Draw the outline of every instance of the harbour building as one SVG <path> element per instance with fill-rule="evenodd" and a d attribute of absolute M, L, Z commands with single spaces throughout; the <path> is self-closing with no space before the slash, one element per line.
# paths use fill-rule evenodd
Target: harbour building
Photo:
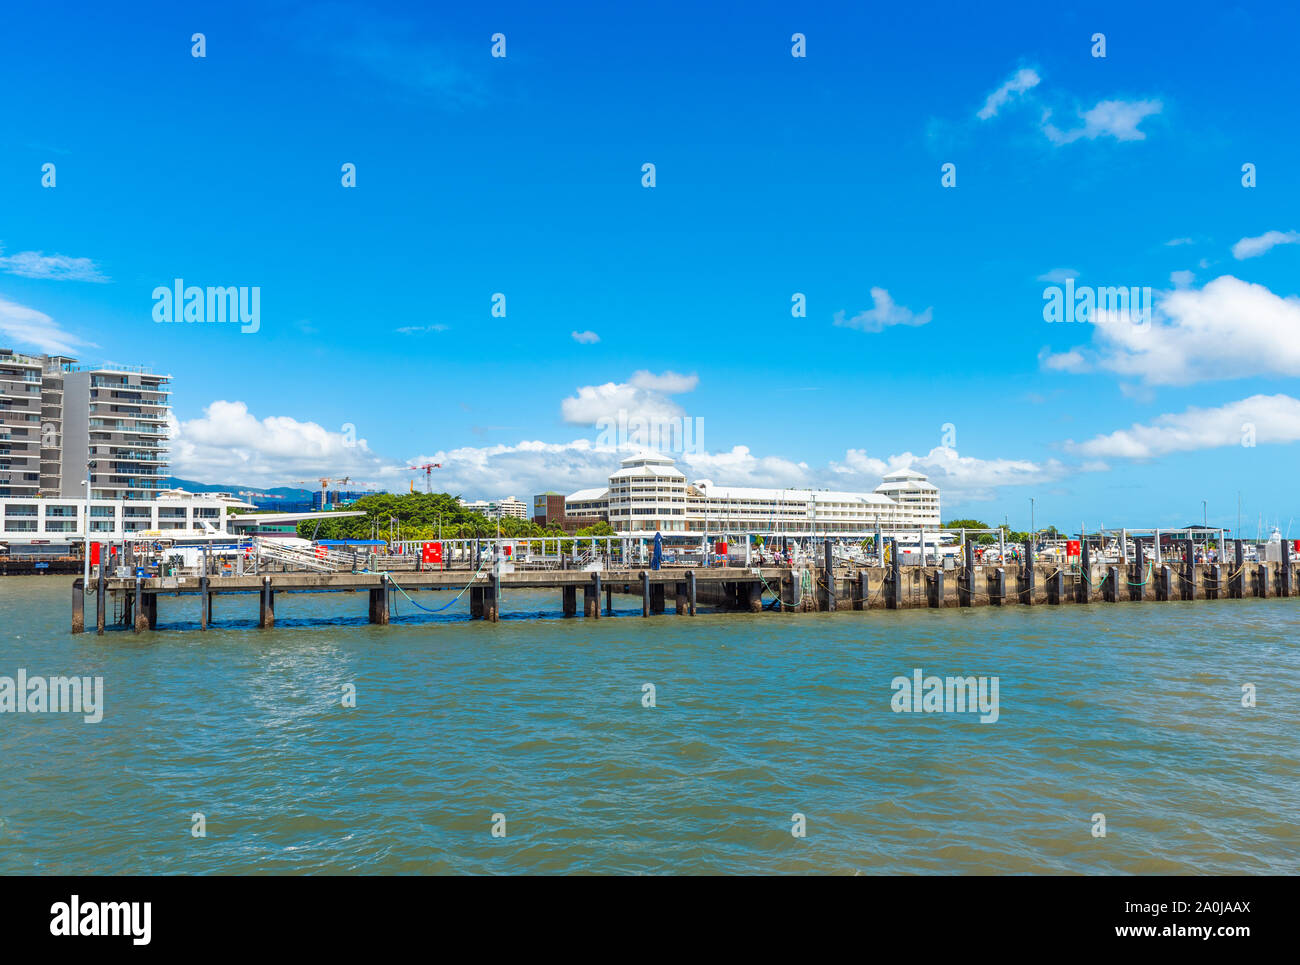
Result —
<path fill-rule="evenodd" d="M 706 478 L 690 482 L 671 457 L 656 453 L 643 453 L 625 458 L 604 489 L 585 489 L 566 497 L 567 515 L 605 519 L 619 534 L 666 534 L 742 532 L 797 536 L 818 535 L 867 535 L 875 533 L 940 528 L 940 490 L 922 473 L 905 469 L 888 474 L 873 491 L 862 493 L 793 488 L 763 488 L 724 486 Z"/>
<path fill-rule="evenodd" d="M 81 366 L 76 359 L 60 356 L 23 354 L 0 348 L 0 498 L 84 497 L 88 470 L 92 500 L 154 500 L 168 472 L 168 419 L 170 412 L 169 376 L 153 373 L 142 367 L 113 365 Z"/>

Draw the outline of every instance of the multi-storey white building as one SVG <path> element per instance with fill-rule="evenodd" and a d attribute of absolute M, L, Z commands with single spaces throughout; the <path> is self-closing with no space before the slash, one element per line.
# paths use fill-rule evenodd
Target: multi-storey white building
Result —
<path fill-rule="evenodd" d="M 493 501 L 481 500 L 467 501 L 463 499 L 458 500 L 464 508 L 490 516 L 496 516 L 499 512 L 501 516 L 508 516 L 527 520 L 527 505 L 513 496 L 499 500 Z"/>
<path fill-rule="evenodd" d="M 709 480 L 689 481 L 668 456 L 646 453 L 624 459 L 604 490 L 587 489 L 566 498 L 566 514 L 603 517 L 617 531 L 624 534 L 758 532 L 786 535 L 831 535 L 868 534 L 876 531 L 938 529 L 940 525 L 940 491 L 924 475 L 907 469 L 888 474 L 872 493 L 859 493 L 787 488 L 722 487 Z"/>
<path fill-rule="evenodd" d="M 18 498 L 0 497 L 0 541 L 14 547 L 30 545 L 48 545 L 52 547 L 79 543 L 85 539 L 88 520 L 90 539 L 111 542 L 127 539 L 198 539 L 231 535 L 230 516 L 254 510 L 254 505 L 224 493 L 189 493 L 183 490 L 162 490 L 154 500 L 90 500 L 87 520 L 87 500 L 33 496 Z"/>
<path fill-rule="evenodd" d="M 150 500 L 156 496 L 168 471 L 169 376 L 150 373 L 142 368 L 114 365 L 78 366 L 75 359 L 61 356 L 25 355 L 0 348 L 0 498 L 37 496 L 71 498 L 84 495 L 89 470 L 92 499 Z"/>

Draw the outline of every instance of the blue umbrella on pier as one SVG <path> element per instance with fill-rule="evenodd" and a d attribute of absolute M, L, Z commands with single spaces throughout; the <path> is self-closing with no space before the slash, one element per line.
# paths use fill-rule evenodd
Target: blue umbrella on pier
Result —
<path fill-rule="evenodd" d="M 651 570 L 659 570 L 661 566 L 663 554 L 663 542 L 661 533 L 657 532 L 654 538 L 651 566 Z"/>

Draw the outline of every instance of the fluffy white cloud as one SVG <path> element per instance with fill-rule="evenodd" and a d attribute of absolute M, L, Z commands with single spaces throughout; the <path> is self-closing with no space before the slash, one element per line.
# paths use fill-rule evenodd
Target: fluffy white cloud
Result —
<path fill-rule="evenodd" d="M 910 326 L 922 326 L 932 321 L 932 309 L 928 308 L 918 314 L 905 307 L 895 304 L 888 291 L 882 288 L 874 287 L 869 290 L 873 301 L 873 307 L 862 311 L 851 318 L 846 318 L 846 312 L 841 310 L 834 313 L 833 322 L 836 326 L 846 327 L 874 333 L 882 331 L 886 327 L 899 325 Z"/>
<path fill-rule="evenodd" d="M 600 341 L 599 335 L 593 331 L 589 330 L 579 331 L 574 330 L 570 336 L 577 342 L 581 344 L 594 344 Z"/>
<path fill-rule="evenodd" d="M 656 423 L 683 416 L 685 411 L 669 396 L 693 391 L 698 383 L 698 375 L 684 375 L 670 371 L 659 374 L 639 370 L 625 383 L 610 382 L 600 385 L 579 387 L 576 395 L 562 400 L 561 411 L 565 422 L 574 425 L 594 425 L 603 420 L 618 420 L 621 413 L 629 420 L 637 418 Z"/>
<path fill-rule="evenodd" d="M 1252 377 L 1300 377 L 1300 299 L 1294 296 L 1280 297 L 1263 286 L 1224 275 L 1200 288 L 1181 287 L 1157 299 L 1150 324 L 1139 325 L 1115 323 L 1093 325 L 1093 348 L 1085 354 L 1081 349 L 1042 357 L 1045 367 L 1076 371 L 1096 367 L 1158 385 Z"/>
<path fill-rule="evenodd" d="M 1242 238 L 1233 245 L 1232 252 L 1235 259 L 1242 260 L 1262 255 L 1277 245 L 1282 245 L 1300 243 L 1300 233 L 1293 230 L 1286 232 L 1271 230 L 1259 236 Z"/>
<path fill-rule="evenodd" d="M 30 348 L 43 353 L 76 357 L 81 349 L 96 347 L 92 344 L 64 330 L 49 316 L 37 310 L 0 298 L 0 334 L 6 344 Z"/>
<path fill-rule="evenodd" d="M 1054 144 L 1063 145 L 1085 138 L 1090 140 L 1108 136 L 1120 141 L 1144 140 L 1147 134 L 1139 129 L 1139 125 L 1145 118 L 1159 114 L 1163 108 L 1162 101 L 1155 99 L 1131 101 L 1115 99 L 1100 101 L 1093 107 L 1079 115 L 1083 125 L 1071 130 L 1063 131 L 1050 122 L 1050 111 L 1043 113 L 1042 130 Z"/>
<path fill-rule="evenodd" d="M 343 431 L 331 432 L 315 422 L 302 422 L 283 415 L 257 419 L 243 402 L 219 400 L 206 407 L 202 417 L 181 422 L 173 416 L 171 428 L 171 471 L 174 476 L 205 482 L 269 486 L 290 485 L 305 479 L 313 489 L 315 477 L 352 476 L 358 484 L 396 477 L 396 469 L 369 450 L 365 440 Z"/>
<path fill-rule="evenodd" d="M 995 116 L 1001 108 L 1011 101 L 1013 97 L 1031 89 L 1040 83 L 1040 77 L 1034 69 L 1022 68 L 997 89 L 988 95 L 984 105 L 976 114 L 979 119 L 986 120 Z"/>
<path fill-rule="evenodd" d="M 36 251 L 26 251 L 8 256 L 0 255 L 0 271 L 23 277 L 54 280 L 96 282 L 102 283 L 110 280 L 100 272 L 97 265 L 89 258 L 77 258 L 59 254 L 49 255 Z"/>
<path fill-rule="evenodd" d="M 1271 396 L 1257 395 L 1215 408 L 1190 408 L 1180 413 L 1161 415 L 1148 424 L 1134 424 L 1131 428 L 1097 436 L 1083 443 L 1066 442 L 1067 450 L 1089 457 L 1104 458 L 1147 459 L 1170 453 L 1240 445 L 1247 439 L 1254 444 L 1289 443 L 1300 440 L 1300 400 L 1279 393 Z"/>
<path fill-rule="evenodd" d="M 842 462 L 831 462 L 830 469 L 836 477 L 836 489 L 872 489 L 886 473 L 908 468 L 925 473 L 940 489 L 942 499 L 983 501 L 994 498 L 998 489 L 1005 486 L 1037 485 L 1061 479 L 1076 469 L 1053 459 L 1042 462 L 999 458 L 989 459 L 960 455 L 956 449 L 937 447 L 919 457 L 907 452 L 880 459 L 867 456 L 863 450 L 850 449 Z M 1085 469 L 1101 468 L 1088 465 Z"/>

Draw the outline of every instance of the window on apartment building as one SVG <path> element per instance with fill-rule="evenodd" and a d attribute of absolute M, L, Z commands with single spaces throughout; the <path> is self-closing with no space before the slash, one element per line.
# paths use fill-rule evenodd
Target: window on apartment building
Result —
<path fill-rule="evenodd" d="M 47 519 L 63 517 L 75 517 L 79 516 L 77 507 L 64 505 L 47 505 L 45 508 L 45 515 Z"/>

